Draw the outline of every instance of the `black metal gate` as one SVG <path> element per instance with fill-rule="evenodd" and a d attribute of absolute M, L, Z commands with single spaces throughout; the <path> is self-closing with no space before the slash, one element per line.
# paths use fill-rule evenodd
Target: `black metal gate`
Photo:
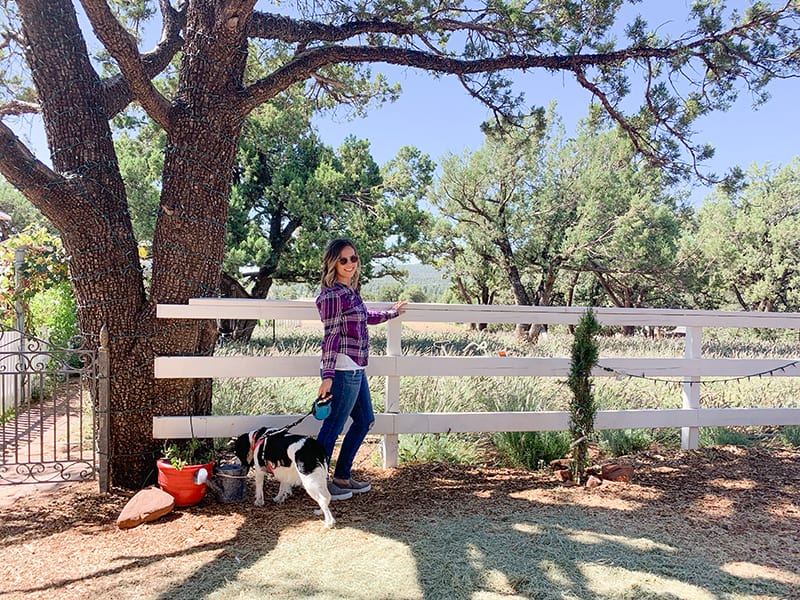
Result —
<path fill-rule="evenodd" d="M 84 349 L 83 339 L 75 338 L 64 348 L 51 346 L 46 341 L 22 335 L 16 329 L 0 328 L 0 485 L 9 485 L 86 480 L 95 479 L 97 471 L 95 417 L 98 399 L 98 352 Z"/>

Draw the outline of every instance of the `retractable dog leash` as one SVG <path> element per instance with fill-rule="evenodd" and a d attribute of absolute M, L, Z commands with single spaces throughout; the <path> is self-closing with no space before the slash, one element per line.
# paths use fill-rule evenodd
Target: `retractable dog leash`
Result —
<path fill-rule="evenodd" d="M 333 397 L 329 391 L 325 396 L 317 397 L 312 406 L 311 412 L 316 419 L 321 421 L 326 419 L 330 414 L 331 409 L 330 404 Z"/>
<path fill-rule="evenodd" d="M 330 415 L 330 403 L 333 397 L 329 391 L 325 396 L 319 396 L 315 399 L 309 412 L 302 416 L 294 422 L 278 429 L 268 429 L 259 439 L 263 439 L 281 433 L 287 432 L 292 428 L 299 424 L 311 414 L 318 420 L 322 421 Z"/>

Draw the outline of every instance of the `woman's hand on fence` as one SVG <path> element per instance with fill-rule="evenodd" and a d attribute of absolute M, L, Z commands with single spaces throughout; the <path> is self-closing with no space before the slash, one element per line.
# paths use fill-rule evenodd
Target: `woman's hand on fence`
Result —
<path fill-rule="evenodd" d="M 396 311 L 398 316 L 399 316 L 405 313 L 405 308 L 408 303 L 407 301 L 396 301 L 392 306 L 392 308 Z"/>

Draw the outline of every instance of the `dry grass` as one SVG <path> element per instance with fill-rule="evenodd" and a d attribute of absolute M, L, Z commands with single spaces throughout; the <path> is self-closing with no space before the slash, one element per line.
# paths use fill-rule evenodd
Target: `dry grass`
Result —
<path fill-rule="evenodd" d="M 374 483 L 373 492 L 333 506 L 339 526 L 328 532 L 313 514 L 314 503 L 300 491 L 282 507 L 205 503 L 131 530 L 119 531 L 113 523 L 128 495 L 98 495 L 90 482 L 19 500 L 1 511 L 0 598 L 231 599 L 235 598 L 470 599 L 516 598 L 603 599 L 641 598 L 754 600 L 798 598 L 800 587 L 800 451 L 723 447 L 663 455 L 648 453 L 630 459 L 637 472 L 632 484 L 606 484 L 596 489 L 566 487 L 553 482 L 548 473 L 424 464 L 383 471 L 362 460 L 360 472 Z"/>

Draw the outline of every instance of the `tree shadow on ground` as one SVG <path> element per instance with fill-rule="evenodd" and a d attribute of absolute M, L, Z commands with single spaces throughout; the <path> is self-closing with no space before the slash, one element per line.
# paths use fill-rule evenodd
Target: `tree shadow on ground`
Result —
<path fill-rule="evenodd" d="M 777 558 L 781 551 L 798 552 L 797 514 L 784 509 L 799 506 L 797 453 L 779 454 L 733 448 L 717 448 L 686 454 L 676 460 L 645 456 L 638 469 L 642 479 L 631 485 L 607 484 L 603 489 L 567 488 L 554 483 L 542 474 L 425 464 L 387 472 L 370 471 L 376 490 L 354 500 L 333 505 L 339 523 L 337 531 L 324 532 L 319 522 L 292 528 L 290 544 L 262 548 L 234 573 L 222 568 L 219 577 L 208 580 L 207 598 L 252 597 L 266 593 L 273 597 L 408 598 L 445 599 L 516 596 L 526 598 L 717 598 L 725 596 L 791 598 L 800 580 L 791 567 L 791 557 Z M 299 510 L 297 525 L 314 503 L 305 497 L 293 506 L 265 508 L 270 513 Z M 325 577 L 307 578 L 308 565 L 321 561 Z M 256 520 L 244 528 L 263 528 Z M 782 506 L 784 518 L 775 516 Z"/>
<path fill-rule="evenodd" d="M 606 484 L 593 490 L 560 486 L 545 473 L 424 464 L 384 471 L 361 463 L 361 473 L 373 481 L 374 491 L 333 505 L 338 527 L 325 531 L 320 517 L 313 516 L 314 502 L 300 489 L 282 506 L 253 507 L 251 486 L 248 503 L 220 504 L 211 501 L 126 532 L 110 525 L 124 502 L 81 498 L 5 515 L 0 529 L 6 548 L 0 557 L 7 566 L 21 564 L 14 553 L 51 554 L 48 562 L 30 564 L 33 576 L 23 584 L 6 578 L 0 589 L 11 598 L 72 596 L 127 598 L 351 598 L 355 599 L 566 598 L 651 598 L 655 599 L 792 598 L 800 587 L 796 565 L 800 563 L 800 452 L 725 447 L 668 456 L 642 455 L 635 458 L 636 474 L 633 484 Z M 77 561 L 67 570 L 52 564 L 57 547 L 69 556 L 66 537 L 85 546 L 71 551 L 87 555 L 92 564 Z M 275 493 L 278 484 L 270 482 L 266 494 Z"/>

